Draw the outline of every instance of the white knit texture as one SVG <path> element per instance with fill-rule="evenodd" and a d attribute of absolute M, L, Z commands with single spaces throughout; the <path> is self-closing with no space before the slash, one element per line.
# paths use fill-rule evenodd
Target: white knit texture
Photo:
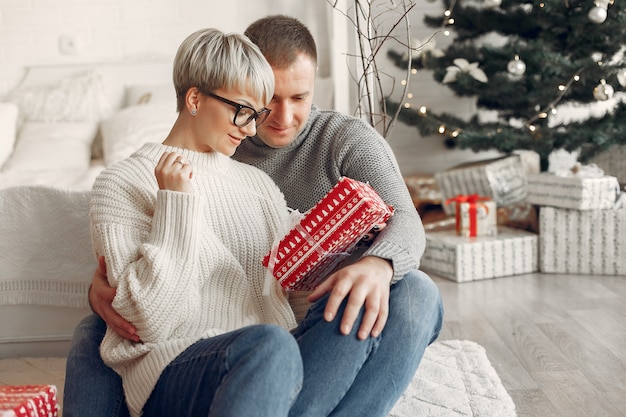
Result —
<path fill-rule="evenodd" d="M 296 325 L 294 315 L 284 293 L 276 281 L 268 298 L 262 295 L 265 271 L 260 261 L 282 229 L 288 215 L 284 197 L 269 177 L 256 168 L 234 161 L 218 153 L 198 153 L 156 144 L 146 144 L 132 156 L 104 171 L 95 182 L 92 197 L 90 215 L 95 254 L 106 256 L 109 282 L 118 288 L 113 305 L 120 314 L 135 325 L 143 343 L 133 343 L 123 339 L 112 331 L 108 331 L 100 348 L 104 361 L 122 376 L 128 404 L 133 415 L 139 415 L 162 371 L 170 361 L 196 341 L 251 324 L 273 323 L 289 329 Z M 193 194 L 158 190 L 153 168 L 164 151 L 177 151 L 193 165 Z"/>

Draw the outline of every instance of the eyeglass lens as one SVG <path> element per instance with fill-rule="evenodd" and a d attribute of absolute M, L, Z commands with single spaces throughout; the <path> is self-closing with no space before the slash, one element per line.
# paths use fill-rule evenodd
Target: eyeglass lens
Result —
<path fill-rule="evenodd" d="M 234 124 L 239 127 L 244 127 L 252 121 L 256 119 L 256 126 L 261 125 L 267 118 L 271 110 L 264 108 L 258 112 L 251 107 L 234 102 L 210 92 L 204 93 L 236 108 L 235 115 L 233 119 Z"/>

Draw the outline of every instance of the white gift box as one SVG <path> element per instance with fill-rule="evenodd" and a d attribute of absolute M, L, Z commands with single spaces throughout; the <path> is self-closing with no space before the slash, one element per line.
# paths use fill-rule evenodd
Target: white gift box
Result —
<path fill-rule="evenodd" d="M 421 266 L 424 270 L 458 282 L 463 282 L 531 273 L 538 271 L 538 235 L 524 230 L 500 227 L 497 236 L 479 236 L 470 238 L 457 235 L 455 230 L 445 230 L 426 233 L 426 248 L 422 259 Z"/>
<path fill-rule="evenodd" d="M 503 157 L 459 165 L 434 175 L 441 192 L 443 201 L 458 195 L 467 195 L 476 194 L 490 197 L 498 206 L 502 206 L 525 201 L 527 194 L 527 180 L 525 171 L 519 155 L 512 155 Z M 454 214 L 454 205 L 444 204 L 444 210 L 449 215 Z"/>
<path fill-rule="evenodd" d="M 532 204 L 540 206 L 549 206 L 582 210 L 599 209 L 608 209 L 613 207 L 620 192 L 619 184 L 616 178 L 611 176 L 605 176 L 590 178 L 572 175 L 568 176 L 562 176 L 549 173 L 528 174 L 528 192 L 527 201 Z"/>
<path fill-rule="evenodd" d="M 540 272 L 553 273 L 587 274 L 606 275 L 626 275 L 626 206 L 618 209 L 579 210 L 550 207 L 540 207 L 539 218 L 540 235 L 539 240 Z"/>
<path fill-rule="evenodd" d="M 480 236 L 492 236 L 497 234 L 497 212 L 496 203 L 491 200 L 482 200 L 477 196 L 475 200 L 464 201 L 462 198 L 455 203 L 456 207 L 455 211 L 456 215 L 455 221 L 457 234 L 461 236 L 469 237 Z"/>

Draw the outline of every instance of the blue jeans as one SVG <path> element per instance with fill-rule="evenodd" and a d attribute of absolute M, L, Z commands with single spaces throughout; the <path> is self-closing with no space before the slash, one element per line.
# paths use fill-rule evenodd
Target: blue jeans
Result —
<path fill-rule="evenodd" d="M 413 378 L 426 347 L 437 338 L 442 324 L 443 309 L 438 289 L 429 277 L 421 271 L 414 270 L 391 287 L 389 320 L 380 336 L 362 341 L 355 338 L 361 316 L 353 328 L 353 334 L 346 336 L 339 333 L 339 325 L 345 302 L 335 320 L 327 323 L 322 317 L 327 298 L 321 299 L 312 306 L 303 321 L 292 333 L 300 352 L 287 349 L 294 357 L 285 358 L 286 352 L 278 355 L 286 368 L 303 369 L 303 374 L 286 375 L 282 367 L 263 369 L 265 381 L 278 381 L 283 403 L 290 417 L 329 417 L 352 416 L 385 417 Z M 151 415 L 151 407 L 162 412 L 162 407 L 177 407 L 176 402 L 183 403 L 197 402 L 199 397 L 209 398 L 212 408 L 206 415 L 265 415 L 257 412 L 268 404 L 265 392 L 256 393 L 256 379 L 261 378 L 254 369 L 258 360 L 254 358 L 256 349 L 249 350 L 236 345 L 236 350 L 243 360 L 239 363 L 242 374 L 255 376 L 238 378 L 229 389 L 238 394 L 228 396 L 229 402 L 215 402 L 222 384 L 214 383 L 228 365 L 224 356 L 216 355 L 207 360 L 205 353 L 218 345 L 227 346 L 251 328 L 246 328 L 220 337 L 198 342 L 184 352 L 166 368 L 146 406 L 147 415 Z M 120 377 L 101 361 L 98 351 L 105 329 L 105 323 L 95 315 L 86 318 L 77 326 L 67 364 L 63 416 L 127 416 Z M 301 391 L 293 403 L 291 396 L 299 386 L 300 377 L 302 381 Z M 236 405 L 239 414 L 229 414 L 220 408 L 227 410 Z M 169 415 L 190 415 L 177 408 L 177 412 L 170 411 Z M 252 406 L 254 411 L 248 414 L 244 411 L 246 406 Z M 271 326 L 251 326 L 257 331 Z M 253 392 L 244 395 L 244 386 Z M 288 415 L 273 411 L 272 416 Z M 277 388 L 272 386 L 263 388 L 268 391 Z M 280 410 L 278 406 L 272 403 L 273 410 Z M 250 341 L 260 336 L 243 338 Z M 260 354 L 267 355 L 264 349 Z"/>

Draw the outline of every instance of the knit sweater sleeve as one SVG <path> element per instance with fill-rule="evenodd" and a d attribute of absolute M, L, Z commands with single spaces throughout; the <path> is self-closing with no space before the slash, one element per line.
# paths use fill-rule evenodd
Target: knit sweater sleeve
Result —
<path fill-rule="evenodd" d="M 394 214 L 363 256 L 375 256 L 392 261 L 394 272 L 392 283 L 396 282 L 412 269 L 418 268 L 420 259 L 425 249 L 425 234 L 422 222 L 413 204 L 402 176 L 394 154 L 388 143 L 372 128 L 360 120 L 351 120 L 344 125 L 344 129 L 335 137 L 336 153 L 335 160 L 340 162 L 339 171 L 342 175 L 368 183 L 378 192 L 383 200 L 394 208 Z"/>
<path fill-rule="evenodd" d="M 105 174 L 98 178 L 93 188 L 90 213 L 92 229 L 92 239 L 96 256 L 106 256 L 108 283 L 117 288 L 113 306 L 120 315 L 135 325 L 138 333 L 143 342 L 162 340 L 170 336 L 175 327 L 201 307 L 198 299 L 196 262 L 190 261 L 198 258 L 200 233 L 208 233 L 201 216 L 202 199 L 192 194 L 160 190 L 151 196 L 146 189 L 124 180 L 126 176 Z"/>

